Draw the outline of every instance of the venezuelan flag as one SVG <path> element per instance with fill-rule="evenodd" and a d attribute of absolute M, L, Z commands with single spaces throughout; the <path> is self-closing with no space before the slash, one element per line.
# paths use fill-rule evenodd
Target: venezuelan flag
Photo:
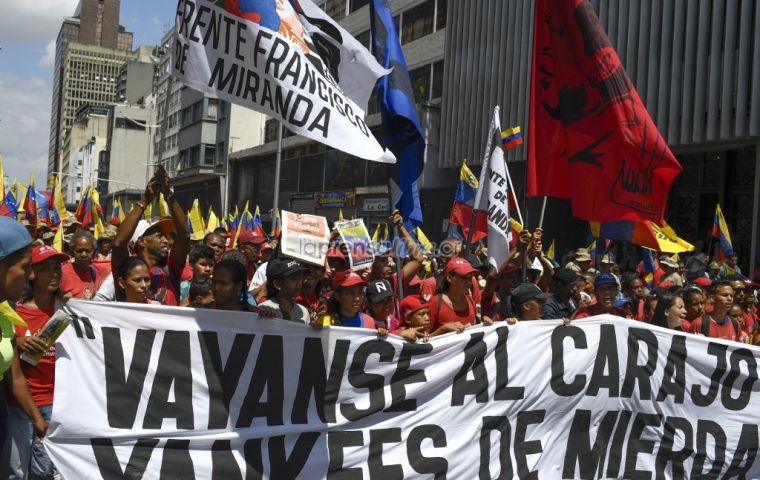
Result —
<path fill-rule="evenodd" d="M 26 214 L 26 219 L 30 222 L 32 226 L 36 227 L 38 222 L 37 213 L 37 196 L 35 186 L 34 178 L 30 176 L 30 182 L 24 202 L 24 210 Z"/>
<path fill-rule="evenodd" d="M 273 226 L 273 232 L 274 238 L 279 238 L 281 234 L 281 222 L 280 213 L 279 209 L 275 212 L 275 216 Z"/>
<path fill-rule="evenodd" d="M 220 226 L 220 221 L 210 205 L 209 207 L 208 215 L 206 221 L 206 229 L 207 233 L 212 232 Z"/>
<path fill-rule="evenodd" d="M 521 127 L 518 126 L 505 130 L 501 132 L 502 148 L 506 151 L 508 151 L 515 148 L 523 143 L 523 136 L 520 128 Z"/>
<path fill-rule="evenodd" d="M 114 206 L 111 219 L 111 225 L 117 226 L 121 224 L 125 219 L 125 215 L 121 204 L 119 198 L 114 201 Z"/>
<path fill-rule="evenodd" d="M 190 228 L 191 238 L 198 241 L 203 240 L 205 233 L 205 227 L 198 199 L 194 199 L 191 210 L 189 211 L 188 220 Z"/>
<path fill-rule="evenodd" d="M 13 189 L 8 189 L 0 206 L 0 215 L 5 216 L 16 219 L 18 215 L 18 202 L 12 190 Z"/>
<path fill-rule="evenodd" d="M 479 184 L 479 180 L 468 167 L 465 159 L 460 169 L 460 173 L 454 200 L 456 202 L 465 203 L 469 204 L 474 200 Z"/>
<path fill-rule="evenodd" d="M 734 255 L 730 233 L 726 221 L 719 204 L 717 204 L 712 231 L 712 237 L 716 239 L 719 242 L 713 256 L 717 262 L 721 263 L 726 259 Z"/>

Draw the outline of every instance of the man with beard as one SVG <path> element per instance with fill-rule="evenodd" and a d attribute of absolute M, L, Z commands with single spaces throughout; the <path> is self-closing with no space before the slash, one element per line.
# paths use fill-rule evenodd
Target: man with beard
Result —
<path fill-rule="evenodd" d="M 116 238 L 113 243 L 111 263 L 114 276 L 118 272 L 120 264 L 129 257 L 128 245 L 132 245 L 135 255 L 143 259 L 150 269 L 151 279 L 150 289 L 154 300 L 166 305 L 179 305 L 179 286 L 189 247 L 189 233 L 187 227 L 186 217 L 182 208 L 176 201 L 173 193 L 169 186 L 169 178 L 164 169 L 159 168 L 148 184 L 143 197 L 140 202 L 135 202 L 133 207 L 119 227 Z M 141 219 L 147 204 L 148 206 L 161 192 L 169 208 L 172 218 L 151 223 Z M 177 233 L 171 250 L 169 246 L 169 235 L 173 230 Z M 114 284 L 118 285 L 118 279 L 114 278 Z"/>
<path fill-rule="evenodd" d="M 614 305 L 619 289 L 618 282 L 614 275 L 608 273 L 597 275 L 594 282 L 594 291 L 597 302 L 587 307 L 582 307 L 574 317 L 576 320 L 603 314 L 608 314 L 630 319 L 630 315 L 625 310 L 615 307 Z"/>

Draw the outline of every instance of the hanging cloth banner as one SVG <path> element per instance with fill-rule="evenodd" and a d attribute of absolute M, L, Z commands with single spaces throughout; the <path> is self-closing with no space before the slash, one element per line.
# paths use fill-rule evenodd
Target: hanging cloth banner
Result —
<path fill-rule="evenodd" d="M 179 0 L 175 22 L 177 35 L 172 50 L 172 74 L 186 85 L 199 91 L 265 114 L 279 120 L 291 131 L 363 159 L 394 163 L 396 159 L 391 152 L 382 148 L 364 121 L 367 103 L 377 79 L 388 73 L 357 40 L 308 0 L 293 2 L 282 0 L 263 2 Z"/>
<path fill-rule="evenodd" d="M 757 385 L 758 349 L 752 346 L 680 333 L 604 315 L 566 325 L 554 320 L 477 327 L 431 339 L 430 343 L 410 343 L 392 335 L 379 339 L 375 330 L 331 327 L 318 331 L 294 322 L 258 318 L 255 314 L 128 304 L 69 301 L 74 319 L 57 343 L 55 401 L 45 448 L 64 478 L 323 478 L 351 472 L 357 478 L 759 478 L 758 445 L 760 402 Z"/>

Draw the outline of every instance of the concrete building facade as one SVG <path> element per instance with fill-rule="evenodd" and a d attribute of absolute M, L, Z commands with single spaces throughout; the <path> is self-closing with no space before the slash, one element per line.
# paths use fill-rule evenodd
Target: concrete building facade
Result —
<path fill-rule="evenodd" d="M 73 206 L 80 199 L 82 192 L 88 185 L 97 183 L 100 152 L 105 148 L 107 140 L 109 108 L 104 106 L 92 106 L 86 105 L 77 111 L 72 125 L 63 143 L 61 153 L 62 161 L 60 175 L 63 195 L 65 204 Z"/>
<path fill-rule="evenodd" d="M 48 162 L 48 174 L 53 175 L 61 166 L 61 147 L 64 137 L 71 127 L 77 110 L 84 105 L 106 105 L 115 101 L 116 89 L 116 80 L 120 69 L 125 60 L 135 55 L 131 52 L 133 37 L 132 33 L 125 30 L 119 23 L 120 0 L 80 0 L 73 17 L 64 19 L 57 37 L 53 84 Z"/>

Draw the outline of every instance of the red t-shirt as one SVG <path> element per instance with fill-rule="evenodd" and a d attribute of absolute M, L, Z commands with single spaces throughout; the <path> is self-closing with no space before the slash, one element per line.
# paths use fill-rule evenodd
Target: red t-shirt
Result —
<path fill-rule="evenodd" d="M 455 310 L 444 301 L 442 295 L 435 295 L 429 302 L 430 331 L 434 331 L 443 324 L 457 322 L 473 325 L 476 323 L 476 308 L 474 300 L 470 297 L 466 295 L 467 303 L 467 309 L 460 311 Z M 440 309 L 438 305 L 439 301 L 441 302 Z"/>
<path fill-rule="evenodd" d="M 55 368 L 55 346 L 52 346 L 35 366 L 20 359 L 21 368 L 27 380 L 28 387 L 35 403 L 38 407 L 52 405 L 53 403 Z M 16 326 L 15 330 L 16 336 L 32 336 L 38 333 L 55 311 L 54 307 L 47 310 L 18 305 L 15 311 L 27 322 L 28 328 Z M 10 403 L 17 405 L 15 398 L 11 395 L 6 397 Z"/>
<path fill-rule="evenodd" d="M 100 287 L 104 279 L 110 272 L 110 263 L 98 262 L 90 265 L 83 271 L 77 271 L 74 267 L 74 263 L 65 263 L 62 267 L 62 275 L 60 285 L 60 290 L 71 293 L 73 298 L 89 300 L 93 297 Z"/>
<path fill-rule="evenodd" d="M 730 318 L 726 317 L 722 325 L 718 323 L 710 316 L 710 337 L 737 341 L 739 340 L 739 333 L 734 329 L 733 324 Z M 691 324 L 689 332 L 695 334 L 702 335 L 702 317 L 694 320 Z"/>
<path fill-rule="evenodd" d="M 622 309 L 614 307 L 611 312 L 604 311 L 600 303 L 595 303 L 588 307 L 581 308 L 574 318 L 576 320 L 604 314 L 609 314 L 629 319 L 631 318 L 630 314 L 626 311 Z"/>

